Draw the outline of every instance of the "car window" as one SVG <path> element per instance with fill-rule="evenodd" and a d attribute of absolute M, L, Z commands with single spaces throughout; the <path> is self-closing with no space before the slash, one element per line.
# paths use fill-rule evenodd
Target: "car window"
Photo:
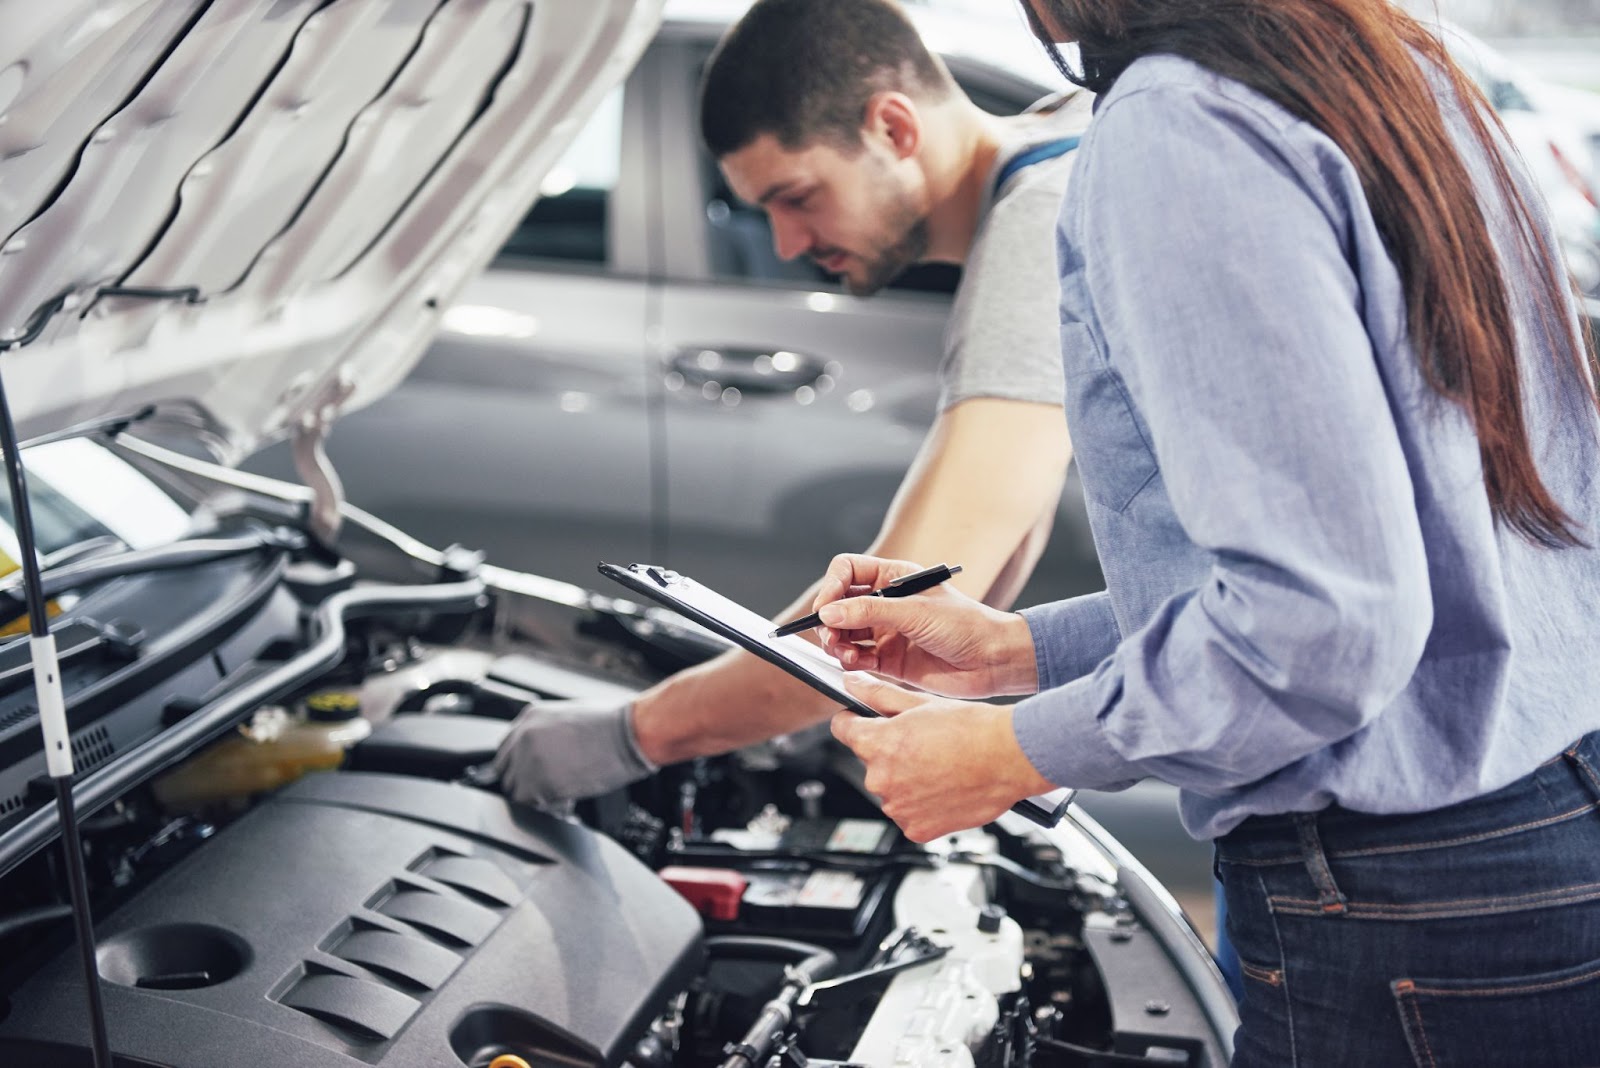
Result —
<path fill-rule="evenodd" d="M 79 438 L 43 444 L 27 449 L 25 457 L 35 545 L 43 565 L 49 568 L 81 556 L 125 549 L 145 549 L 177 540 L 189 532 L 189 514 L 139 471 L 94 442 Z M 11 582 L 22 555 L 9 493 L 0 495 L 0 581 Z M 8 639 L 28 629 L 13 603 L 0 617 L 0 638 Z M 69 592 L 51 599 L 50 613 L 71 606 L 78 594 Z"/>
<path fill-rule="evenodd" d="M 1534 110 L 1530 100 L 1521 88 L 1506 74 L 1506 63 L 1483 45 L 1455 31 L 1447 31 L 1440 35 L 1450 53 L 1451 57 L 1483 93 L 1495 110 L 1501 113 Z"/>
<path fill-rule="evenodd" d="M 109 534 L 132 549 L 148 549 L 175 541 L 188 535 L 191 521 L 186 510 L 137 469 L 95 442 L 83 437 L 39 445 L 27 450 L 26 461 L 38 549 L 47 556 L 88 539 Z M 10 529 L 9 503 L 0 514 Z"/>
<path fill-rule="evenodd" d="M 37 551 L 46 559 L 87 543 L 111 539 L 132 549 L 145 549 L 175 541 L 188 533 L 189 517 L 181 506 L 131 465 L 90 440 L 79 438 L 38 445 L 25 452 L 30 504 Z M 0 494 L 0 576 L 16 568 L 20 551 L 9 494 Z"/>
<path fill-rule="evenodd" d="M 1492 82 L 1486 91 L 1492 106 L 1499 112 L 1504 113 L 1514 111 L 1530 112 L 1535 110 L 1528 96 L 1514 81 L 1499 79 Z"/>
<path fill-rule="evenodd" d="M 731 191 L 712 157 L 701 148 L 700 163 L 707 195 L 705 218 L 711 271 L 718 280 L 835 288 L 839 278 L 820 269 L 808 258 L 782 261 L 774 250 L 770 225 L 764 211 L 739 201 Z M 961 277 L 960 267 L 944 264 L 923 264 L 910 267 L 888 286 L 892 290 L 952 295 Z M 957 80 L 976 104 L 994 114 L 1017 114 L 1033 101 L 1010 100 Z"/>
<path fill-rule="evenodd" d="M 539 199 L 500 251 L 502 256 L 608 265 L 612 198 L 620 175 L 623 89 L 619 87 L 608 94 L 563 157 L 551 168 L 541 183 Z"/>

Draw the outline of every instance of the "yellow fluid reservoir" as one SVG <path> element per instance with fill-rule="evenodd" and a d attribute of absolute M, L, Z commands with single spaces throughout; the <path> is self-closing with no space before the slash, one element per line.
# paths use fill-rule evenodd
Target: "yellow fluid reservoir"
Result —
<path fill-rule="evenodd" d="M 237 732 L 154 784 L 156 799 L 169 808 L 188 809 L 243 799 L 294 781 L 309 772 L 337 768 L 343 761 L 346 749 L 370 735 L 371 723 L 361 718 L 358 698 L 347 691 L 326 691 L 309 696 L 300 714 L 278 707 L 263 707 Z"/>

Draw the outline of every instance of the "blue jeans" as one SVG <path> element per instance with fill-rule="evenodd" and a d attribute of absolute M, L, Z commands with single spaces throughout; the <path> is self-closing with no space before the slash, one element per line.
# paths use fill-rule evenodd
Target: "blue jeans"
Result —
<path fill-rule="evenodd" d="M 1236 1001 L 1243 1001 L 1243 978 L 1238 957 L 1228 933 L 1228 915 L 1226 895 L 1220 878 L 1214 881 L 1215 915 L 1217 928 L 1215 940 L 1216 944 L 1214 958 L 1229 990 Z"/>
<path fill-rule="evenodd" d="M 1217 842 L 1218 871 L 1228 899 L 1228 930 L 1241 961 L 1245 990 L 1233 1064 L 1237 1068 L 1320 1068 L 1324 1066 L 1526 1067 L 1600 1066 L 1600 735 L 1597 731 L 1512 785 L 1468 802 L 1418 815 L 1372 816 L 1332 807 L 1315 814 L 1250 819 Z"/>

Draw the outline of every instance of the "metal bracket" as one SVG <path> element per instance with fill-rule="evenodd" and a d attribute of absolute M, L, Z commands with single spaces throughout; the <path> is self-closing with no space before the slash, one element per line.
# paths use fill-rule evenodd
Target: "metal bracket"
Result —
<path fill-rule="evenodd" d="M 829 1060 L 807 1057 L 790 1039 L 786 1038 L 779 1043 L 773 1059 L 769 1061 L 769 1068 L 870 1068 L 867 1066 L 852 1062 Z"/>
<path fill-rule="evenodd" d="M 326 435 L 356 386 L 342 372 L 327 382 L 321 391 L 308 403 L 295 425 L 291 440 L 291 448 L 296 471 L 303 482 L 312 492 L 309 519 L 312 534 L 325 546 L 334 546 L 342 521 L 341 509 L 344 499 L 342 483 L 325 451 Z"/>
<path fill-rule="evenodd" d="M 798 1007 L 805 1011 L 817 1011 L 853 1003 L 865 996 L 865 992 L 885 985 L 900 972 L 941 959 L 950 952 L 950 947 L 937 944 L 916 932 L 915 928 L 906 928 L 883 952 L 881 961 L 862 970 L 808 986 L 798 1001 Z"/>

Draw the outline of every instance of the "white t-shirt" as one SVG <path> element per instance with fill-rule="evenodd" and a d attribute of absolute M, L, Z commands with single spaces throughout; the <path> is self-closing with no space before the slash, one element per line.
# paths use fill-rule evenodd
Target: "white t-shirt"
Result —
<path fill-rule="evenodd" d="M 1062 404 L 1064 389 L 1058 326 L 1059 281 L 1054 226 L 1077 151 L 1021 167 L 996 191 L 994 183 L 1010 159 L 1040 144 L 1083 133 L 1091 116 L 1093 95 L 1080 91 L 1015 130 L 1015 140 L 1003 146 L 986 181 L 981 221 L 955 294 L 944 340 L 939 411 L 976 396 Z"/>

